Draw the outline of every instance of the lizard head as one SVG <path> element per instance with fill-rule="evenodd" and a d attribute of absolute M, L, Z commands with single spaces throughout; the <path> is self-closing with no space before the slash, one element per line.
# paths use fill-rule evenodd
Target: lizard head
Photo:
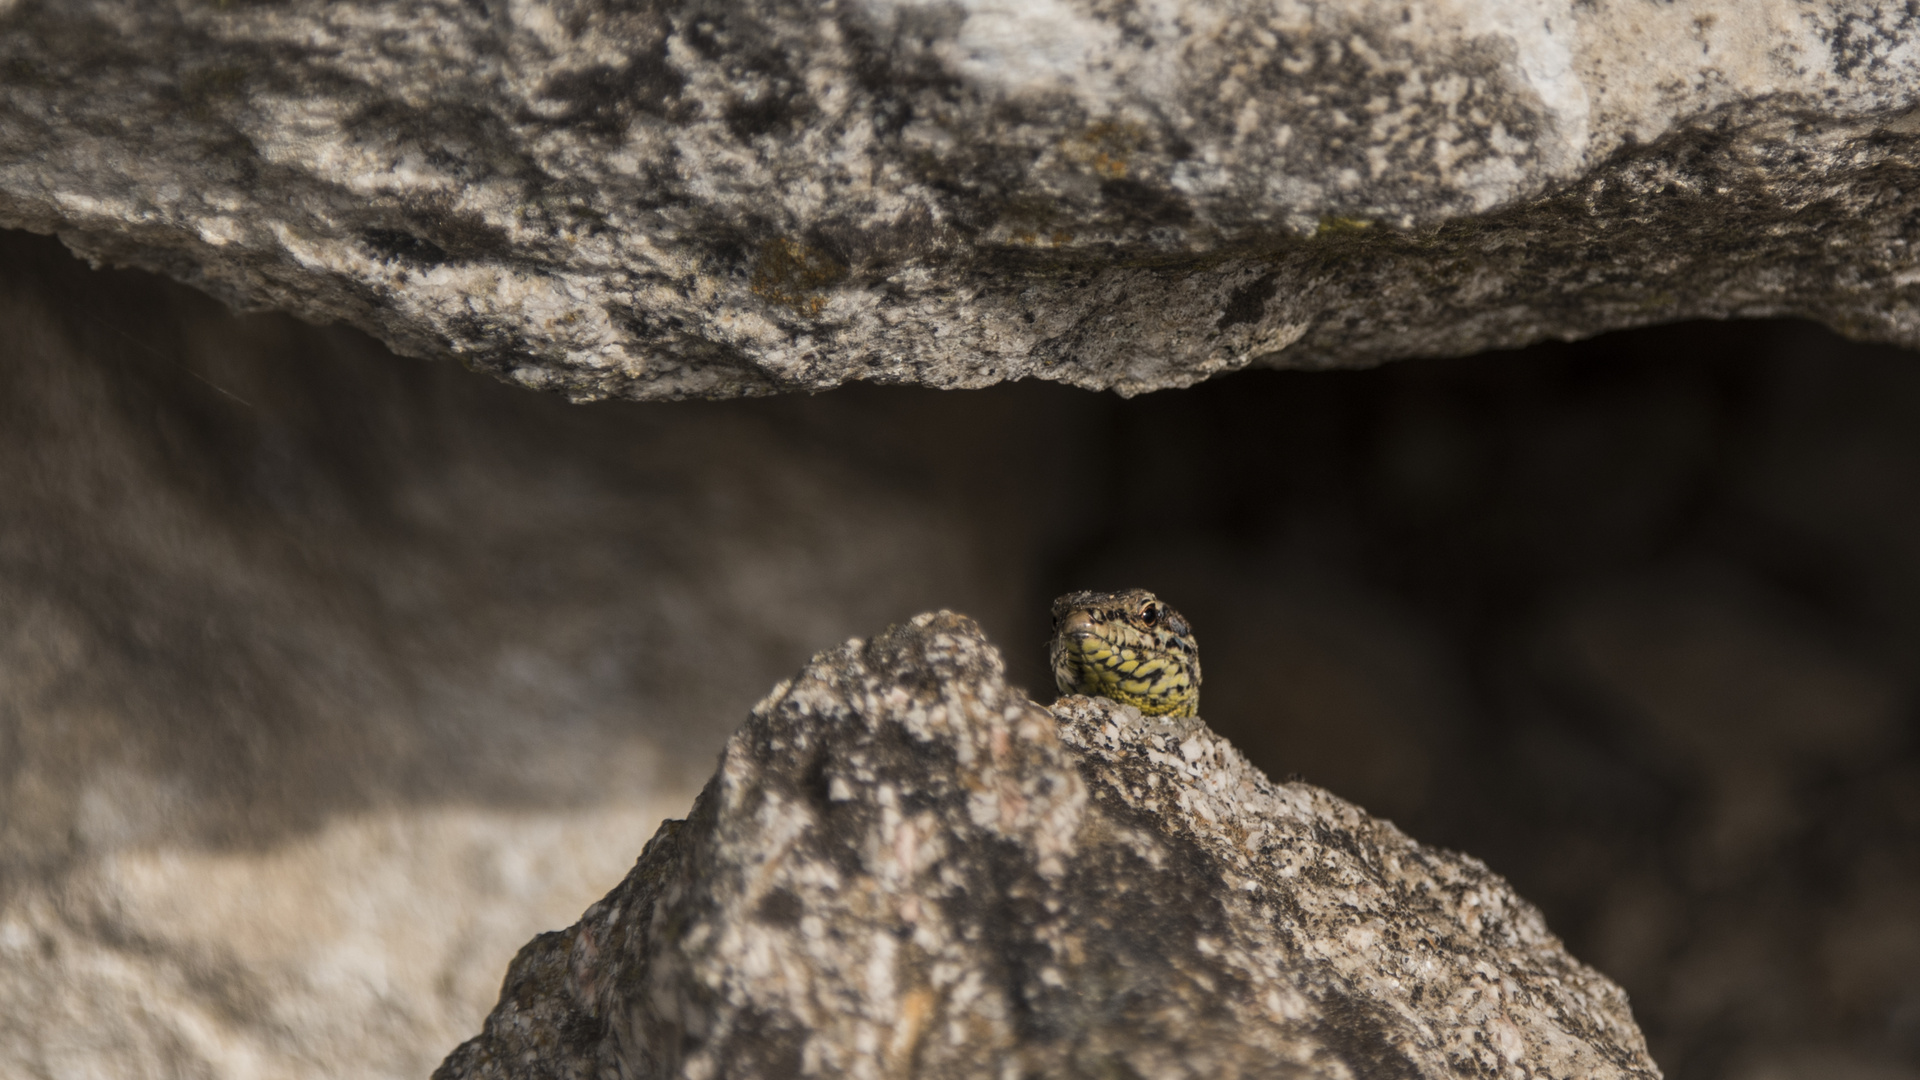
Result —
<path fill-rule="evenodd" d="M 1060 693 L 1101 696 L 1134 706 L 1146 715 L 1196 717 L 1201 675 L 1196 643 L 1190 626 L 1183 617 L 1146 590 L 1131 589 L 1115 592 L 1082 591 L 1065 595 L 1054 602 L 1050 662 Z"/>

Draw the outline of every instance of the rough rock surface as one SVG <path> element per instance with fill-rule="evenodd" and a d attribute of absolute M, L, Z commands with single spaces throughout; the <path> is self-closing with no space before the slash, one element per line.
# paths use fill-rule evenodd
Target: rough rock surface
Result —
<path fill-rule="evenodd" d="M 1306 783 L 1273 784 L 1197 720 L 1150 719 L 1101 699 L 1063 698 L 1050 713 L 1005 684 L 1000 658 L 971 620 L 943 611 L 825 653 L 756 708 L 686 821 L 666 823 L 624 882 L 567 930 L 536 937 L 515 960 L 485 1031 L 449 1056 L 436 1078 L 753 1076 L 1634 1077 L 1658 1077 L 1620 989 L 1567 954 L 1534 909 L 1476 860 L 1421 846 L 1390 825 Z"/>
<path fill-rule="evenodd" d="M 1920 18 L 1911 6 L 1868 0 L 1520 0 L 989 4 L 874 0 L 512 0 L 335 4 L 0 0 L 0 224 L 56 232 L 89 257 L 161 269 L 234 301 L 356 323 L 408 354 L 450 353 L 517 382 L 586 397 L 726 396 L 829 387 L 854 378 L 956 387 L 1033 376 L 1128 392 L 1180 385 L 1248 364 L 1327 365 L 1476 350 L 1683 317 L 1802 313 L 1856 335 L 1920 345 L 1914 304 Z"/>

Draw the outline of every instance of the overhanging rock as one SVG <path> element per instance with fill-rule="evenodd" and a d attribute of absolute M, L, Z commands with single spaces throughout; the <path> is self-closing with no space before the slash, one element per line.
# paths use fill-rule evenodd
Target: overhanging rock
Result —
<path fill-rule="evenodd" d="M 664 824 L 627 879 L 568 930 L 536 937 L 515 960 L 483 1033 L 451 1054 L 437 1080 L 524 1077 L 1311 1077 L 1344 1078 L 1532 1077 L 1657 1079 L 1621 990 L 1568 955 L 1533 908 L 1476 860 L 1418 845 L 1389 824 L 1304 783 L 1272 784 L 1197 720 L 1153 720 L 1100 699 L 1064 698 L 1050 713 L 1005 684 L 1000 658 L 971 621 L 944 611 L 825 653 L 755 709 L 687 820 Z"/>
<path fill-rule="evenodd" d="M 0 0 L 0 224 L 59 233 L 82 255 L 174 273 L 233 302 L 356 323 L 408 354 L 450 354 L 517 382 L 585 398 L 723 396 L 828 388 L 854 378 L 961 388 L 1032 376 L 1131 394 L 1249 365 L 1322 366 L 1471 351 L 1691 316 L 1804 314 L 1858 336 L 1920 345 L 1916 316 L 1920 55 L 1912 5 L 1790 0 L 1452 0 L 991 4 L 981 0 L 525 0 L 248 3 Z"/>

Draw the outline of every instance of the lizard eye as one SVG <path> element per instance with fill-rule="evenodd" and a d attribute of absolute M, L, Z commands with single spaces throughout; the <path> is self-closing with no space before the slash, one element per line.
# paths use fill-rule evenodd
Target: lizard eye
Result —
<path fill-rule="evenodd" d="M 1149 602 L 1140 609 L 1139 616 L 1140 621 L 1148 626 L 1157 625 L 1162 618 L 1163 610 L 1162 606 L 1156 603 Z"/>

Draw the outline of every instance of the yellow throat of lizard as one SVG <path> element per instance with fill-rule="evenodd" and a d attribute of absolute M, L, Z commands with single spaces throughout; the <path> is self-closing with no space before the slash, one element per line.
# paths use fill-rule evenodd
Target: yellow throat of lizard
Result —
<path fill-rule="evenodd" d="M 1054 625 L 1049 660 L 1060 693 L 1100 696 L 1135 707 L 1148 716 L 1196 717 L 1201 676 L 1197 646 L 1189 623 L 1146 590 L 1133 589 L 1116 592 L 1075 592 L 1054 601 Z"/>

